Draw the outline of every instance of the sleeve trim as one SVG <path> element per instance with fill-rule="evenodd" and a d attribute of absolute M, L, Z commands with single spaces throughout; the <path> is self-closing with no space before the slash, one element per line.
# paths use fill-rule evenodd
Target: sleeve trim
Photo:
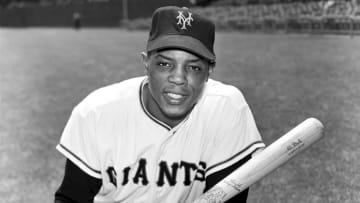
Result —
<path fill-rule="evenodd" d="M 246 156 L 250 154 L 259 148 L 264 148 L 265 146 L 265 144 L 261 141 L 257 141 L 252 143 L 248 146 L 234 155 L 227 159 L 223 161 L 208 167 L 205 172 L 207 176 L 215 172 L 223 169 L 233 164 L 242 159 Z"/>
<path fill-rule="evenodd" d="M 57 150 L 61 153 L 67 158 L 69 159 L 80 168 L 85 172 L 90 175 L 96 178 L 101 179 L 101 171 L 95 169 L 90 166 L 84 161 L 81 159 L 75 154 L 63 145 L 62 144 L 58 144 L 56 147 Z"/>

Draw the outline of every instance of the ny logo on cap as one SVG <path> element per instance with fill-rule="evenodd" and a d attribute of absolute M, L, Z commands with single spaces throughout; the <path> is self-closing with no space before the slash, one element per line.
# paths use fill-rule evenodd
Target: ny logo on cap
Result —
<path fill-rule="evenodd" d="M 191 21 L 195 20 L 192 17 L 192 13 L 188 12 L 188 17 L 185 17 L 184 13 L 183 15 L 183 11 L 178 11 L 178 15 L 179 14 L 176 18 L 177 20 L 178 18 L 178 20 L 177 24 L 180 25 L 182 25 L 181 29 L 185 30 L 187 29 L 186 26 L 191 26 Z"/>

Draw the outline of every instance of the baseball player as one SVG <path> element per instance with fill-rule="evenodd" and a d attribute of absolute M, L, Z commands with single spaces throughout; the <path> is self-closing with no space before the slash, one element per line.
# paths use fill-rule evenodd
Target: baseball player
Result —
<path fill-rule="evenodd" d="M 55 194 L 55 202 L 127 202 L 131 203 L 180 202 L 190 203 L 228 174 L 248 160 L 254 152 L 265 147 L 257 128 L 250 109 L 241 92 L 233 86 L 208 78 L 215 65 L 215 55 L 213 49 L 215 34 L 214 23 L 186 8 L 169 6 L 157 9 L 153 14 L 152 23 L 146 50 L 142 54 L 146 75 L 126 80 L 94 91 L 74 108 L 63 133 L 57 148 L 67 159 L 63 181 Z M 231 199 L 232 202 L 246 202 L 248 190 Z"/>

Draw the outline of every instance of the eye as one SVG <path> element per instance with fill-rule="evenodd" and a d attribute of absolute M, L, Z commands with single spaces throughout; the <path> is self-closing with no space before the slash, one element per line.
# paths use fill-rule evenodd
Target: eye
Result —
<path fill-rule="evenodd" d="M 195 65 L 189 65 L 188 68 L 188 70 L 194 72 L 198 72 L 202 71 L 202 67 Z"/>
<path fill-rule="evenodd" d="M 166 69 L 167 68 L 171 68 L 171 64 L 170 63 L 161 61 L 162 62 L 158 62 L 157 65 L 162 68 Z"/>

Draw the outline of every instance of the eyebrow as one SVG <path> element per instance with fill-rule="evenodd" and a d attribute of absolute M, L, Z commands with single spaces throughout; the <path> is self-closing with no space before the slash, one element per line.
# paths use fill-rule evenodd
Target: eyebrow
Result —
<path fill-rule="evenodd" d="M 158 58 L 161 57 L 159 58 L 163 58 L 167 60 L 175 60 L 173 58 L 166 56 L 160 53 L 156 53 L 158 54 L 154 57 Z M 199 58 L 195 58 L 197 59 L 191 59 L 187 61 L 189 62 L 197 62 L 202 60 Z"/>

